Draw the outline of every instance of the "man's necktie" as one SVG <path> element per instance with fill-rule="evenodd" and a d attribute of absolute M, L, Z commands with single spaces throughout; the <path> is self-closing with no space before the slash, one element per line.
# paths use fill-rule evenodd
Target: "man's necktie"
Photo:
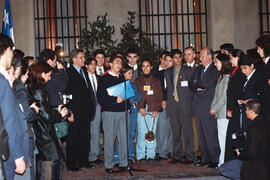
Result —
<path fill-rule="evenodd" d="M 177 102 L 179 102 L 179 99 L 177 89 L 177 85 L 178 81 L 179 73 L 176 71 L 174 79 L 174 100 Z"/>
<path fill-rule="evenodd" d="M 87 87 L 88 87 L 88 85 L 86 79 L 84 78 L 83 71 L 84 70 L 80 69 L 80 74 L 82 78 L 85 82 Z"/>
<path fill-rule="evenodd" d="M 94 79 L 94 75 L 91 75 L 92 82 L 93 86 L 93 89 L 96 96 L 96 85 Z"/>
<path fill-rule="evenodd" d="M 205 68 L 203 68 L 201 72 L 201 77 L 200 78 L 202 79 L 205 73 Z"/>
<path fill-rule="evenodd" d="M 99 75 L 103 75 L 102 68 L 99 68 Z"/>

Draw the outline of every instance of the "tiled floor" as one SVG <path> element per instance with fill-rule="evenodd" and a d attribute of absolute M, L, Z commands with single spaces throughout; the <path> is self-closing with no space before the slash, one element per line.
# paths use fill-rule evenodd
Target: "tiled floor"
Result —
<path fill-rule="evenodd" d="M 101 180 L 109 179 L 111 180 L 126 179 L 172 179 L 193 178 L 197 178 L 202 177 L 199 179 L 220 179 L 218 171 L 218 169 L 210 169 L 206 167 L 194 167 L 192 163 L 192 165 L 185 165 L 177 164 L 173 165 L 168 163 L 169 160 L 163 161 L 152 163 L 139 163 L 137 162 L 131 166 L 134 168 L 146 170 L 145 172 L 132 171 L 133 177 L 130 176 L 129 172 L 121 172 L 110 174 L 109 175 L 105 173 L 104 166 L 103 164 L 98 165 L 93 169 L 88 169 L 84 168 L 78 173 L 67 171 L 66 167 L 64 168 L 63 173 L 63 180 L 89 180 L 91 179 L 96 180 L 102 179 Z"/>

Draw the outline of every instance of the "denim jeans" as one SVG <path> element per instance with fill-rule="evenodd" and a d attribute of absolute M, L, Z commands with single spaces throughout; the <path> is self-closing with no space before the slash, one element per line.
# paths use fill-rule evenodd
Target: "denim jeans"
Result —
<path fill-rule="evenodd" d="M 243 161 L 236 159 L 234 160 L 232 160 L 227 162 L 223 164 L 219 167 L 219 170 L 221 174 L 222 175 L 226 177 L 230 178 L 234 180 L 240 180 L 240 174 L 241 168 Z"/>
<path fill-rule="evenodd" d="M 151 117 L 152 112 L 148 112 L 148 113 L 144 118 L 139 112 L 137 121 L 138 125 L 138 136 L 136 148 L 136 156 L 137 160 L 143 159 L 146 156 L 147 159 L 152 158 L 150 159 L 154 159 L 155 158 L 156 150 L 156 138 L 151 142 L 147 142 L 145 139 L 145 135 L 147 132 L 147 128 L 148 125 L 148 130 L 150 131 L 154 130 L 153 131 L 156 137 L 156 126 L 158 118 L 158 115 L 155 119 Z M 147 112 L 147 108 L 146 106 L 146 110 Z M 146 126 L 146 124 L 147 122 L 147 126 Z"/>

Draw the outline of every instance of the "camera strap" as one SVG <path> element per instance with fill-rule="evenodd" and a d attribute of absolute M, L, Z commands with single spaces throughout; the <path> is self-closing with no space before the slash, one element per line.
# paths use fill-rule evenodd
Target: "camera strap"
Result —
<path fill-rule="evenodd" d="M 145 115 L 144 117 L 144 121 L 148 132 L 149 132 L 149 128 L 147 123 L 146 120 Z M 152 130 L 151 131 L 153 132 L 154 125 L 155 123 L 155 119 L 157 118 L 154 118 L 153 125 L 152 126 Z"/>

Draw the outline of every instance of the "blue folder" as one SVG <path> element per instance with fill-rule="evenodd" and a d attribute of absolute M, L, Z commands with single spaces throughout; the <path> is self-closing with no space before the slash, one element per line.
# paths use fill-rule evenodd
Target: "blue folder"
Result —
<path fill-rule="evenodd" d="M 135 96 L 135 95 L 132 88 L 131 84 L 129 80 L 126 81 L 121 83 L 110 87 L 106 89 L 108 90 L 107 91 L 110 96 L 114 96 L 116 97 L 120 95 L 121 95 L 122 98 L 128 99 L 134 96 Z M 126 90 L 127 94 L 125 97 L 125 82 L 126 84 Z"/>

